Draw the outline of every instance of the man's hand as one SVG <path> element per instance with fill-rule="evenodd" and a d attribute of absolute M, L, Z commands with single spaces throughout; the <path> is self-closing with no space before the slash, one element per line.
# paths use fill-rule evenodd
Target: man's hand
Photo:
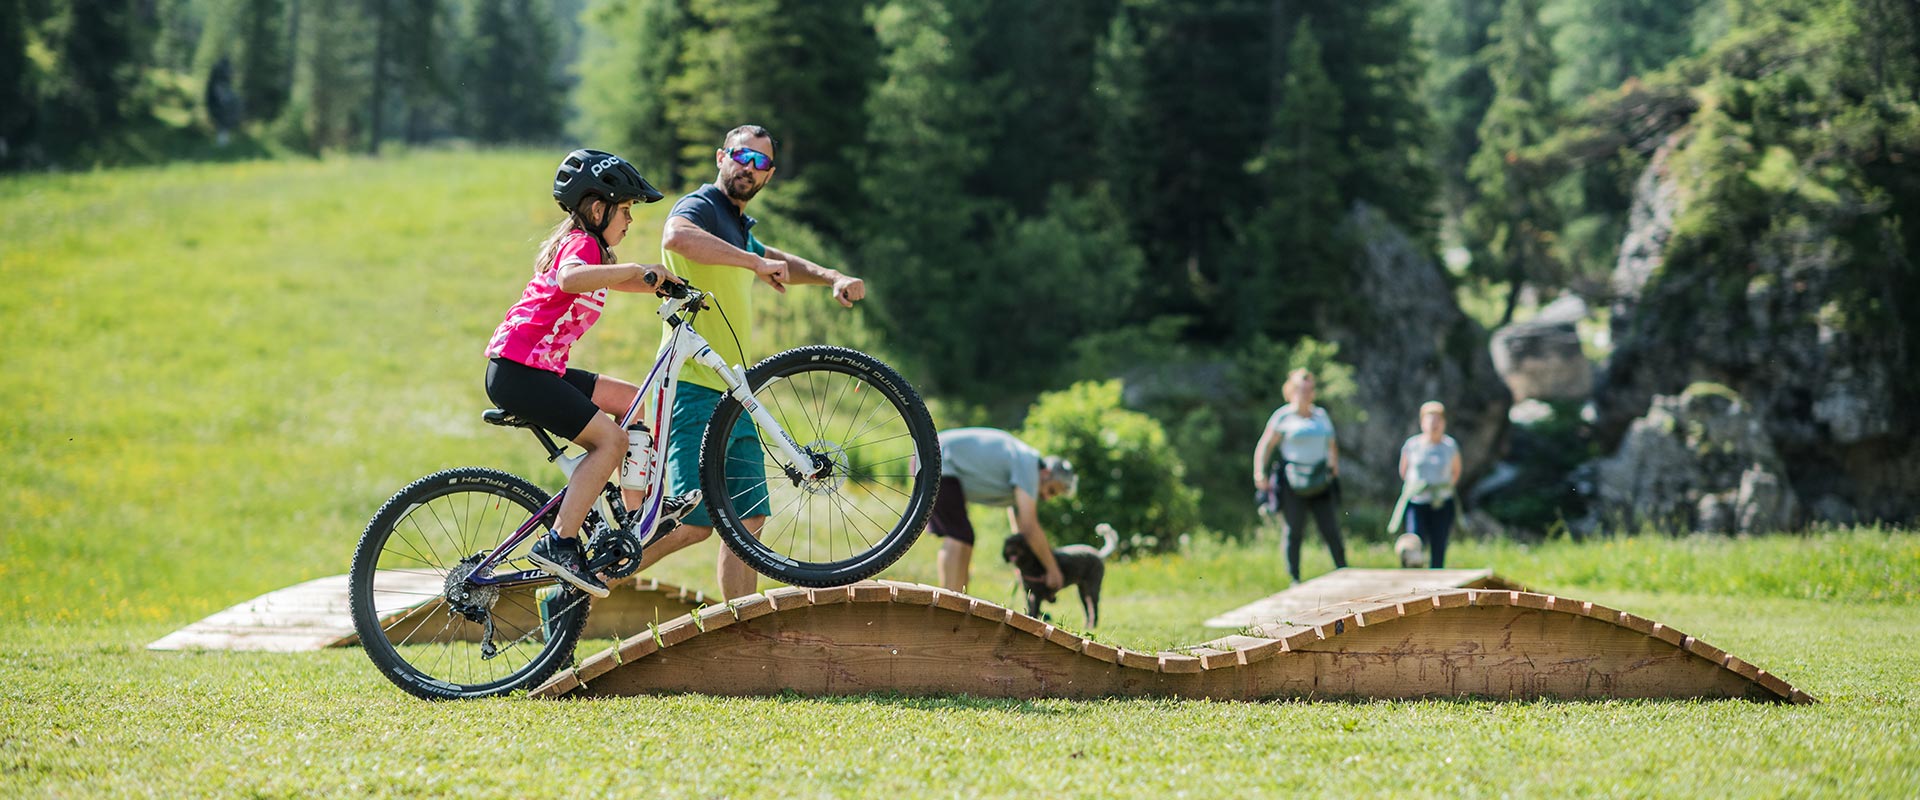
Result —
<path fill-rule="evenodd" d="M 853 303 L 865 297 L 864 280 L 857 278 L 843 275 L 832 283 L 832 289 L 833 297 L 844 307 L 852 308 Z"/>
<path fill-rule="evenodd" d="M 1058 590 L 1064 584 L 1064 576 L 1056 565 L 1048 565 L 1045 578 L 1046 585 L 1051 590 Z"/>
<path fill-rule="evenodd" d="M 783 260 L 761 258 L 759 264 L 754 268 L 757 275 L 776 290 L 782 293 L 786 292 L 786 285 L 789 281 L 789 275 L 787 262 Z"/>

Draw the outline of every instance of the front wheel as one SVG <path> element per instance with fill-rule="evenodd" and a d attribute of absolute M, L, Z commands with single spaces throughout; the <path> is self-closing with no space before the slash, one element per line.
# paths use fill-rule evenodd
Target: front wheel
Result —
<path fill-rule="evenodd" d="M 371 519 L 360 540 L 349 575 L 351 612 L 361 645 L 378 669 L 401 689 L 428 700 L 493 696 L 533 686 L 570 662 L 588 612 L 587 595 L 567 588 L 549 602 L 536 597 L 537 585 L 477 586 L 465 581 L 485 555 L 541 510 L 550 497 L 538 487 L 510 473 L 477 466 L 441 471 L 415 481 L 392 496 Z M 533 569 L 526 558 L 532 537 L 504 556 L 492 573 Z"/>
<path fill-rule="evenodd" d="M 757 572 L 790 584 L 815 588 L 837 586 L 872 577 L 899 559 L 912 546 L 930 515 L 941 474 L 939 444 L 931 417 L 915 390 L 888 365 L 859 351 L 829 346 L 809 346 L 777 353 L 748 370 L 747 380 L 753 396 L 822 470 L 808 479 L 791 470 L 771 431 L 762 431 L 738 401 L 728 395 L 716 408 L 703 437 L 700 480 L 711 515 L 725 543 Z M 755 517 L 763 518 L 757 533 L 747 525 Z M 739 435 L 750 427 L 753 437 Z"/>

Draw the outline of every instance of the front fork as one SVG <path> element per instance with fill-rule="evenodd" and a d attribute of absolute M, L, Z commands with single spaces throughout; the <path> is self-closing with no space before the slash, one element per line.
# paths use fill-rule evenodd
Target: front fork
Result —
<path fill-rule="evenodd" d="M 744 372 L 736 367 L 728 365 L 708 347 L 694 357 L 700 363 L 715 370 L 729 386 L 728 394 L 743 406 L 763 431 L 773 431 L 775 445 L 789 462 L 788 471 L 802 479 L 814 479 L 825 468 L 825 464 L 818 464 L 786 430 L 778 424 L 772 415 L 751 393 Z"/>

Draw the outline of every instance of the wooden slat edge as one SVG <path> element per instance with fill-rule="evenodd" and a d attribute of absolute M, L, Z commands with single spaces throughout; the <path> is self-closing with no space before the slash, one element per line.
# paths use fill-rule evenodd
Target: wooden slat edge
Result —
<path fill-rule="evenodd" d="M 583 685 L 572 668 L 559 672 L 529 694 L 530 697 L 541 699 L 553 699 L 569 693 Z"/>
<path fill-rule="evenodd" d="M 1096 659 L 1109 663 L 1118 663 L 1120 650 L 1114 647 L 1090 640 L 1084 640 L 1081 652 Z"/>
<path fill-rule="evenodd" d="M 661 647 L 671 647 L 696 636 L 702 632 L 690 616 L 681 616 L 660 626 L 658 631 Z"/>
<path fill-rule="evenodd" d="M 726 606 L 737 620 L 743 622 L 773 613 L 777 610 L 770 599 L 763 595 L 751 595 L 747 597 L 728 602 Z"/>
<path fill-rule="evenodd" d="M 695 614 L 694 618 L 703 631 L 711 632 L 735 624 L 738 620 L 733 611 L 724 605 L 709 605 L 702 608 Z"/>
<path fill-rule="evenodd" d="M 1013 612 L 1008 615 L 1005 621 L 1010 627 L 1045 638 L 1047 629 L 1052 626 L 1041 620 L 1021 613 Z"/>
<path fill-rule="evenodd" d="M 933 606 L 962 613 L 971 613 L 972 599 L 966 595 L 944 590 L 937 590 L 934 596 Z"/>
<path fill-rule="evenodd" d="M 1707 660 L 1717 665 L 1725 666 L 1730 654 L 1723 650 L 1691 636 L 1687 636 L 1684 640 L 1684 646 L 1686 650 Z"/>
<path fill-rule="evenodd" d="M 1165 673 L 1176 673 L 1180 674 L 1201 672 L 1204 667 L 1202 661 L 1199 657 L 1173 652 L 1160 652 L 1158 656 L 1158 671 Z"/>
<path fill-rule="evenodd" d="M 1065 630 L 1049 625 L 1044 632 L 1044 638 L 1049 642 L 1060 646 L 1076 653 L 1083 652 L 1089 640 Z"/>
<path fill-rule="evenodd" d="M 1014 613 L 1011 609 L 1006 608 L 982 599 L 973 598 L 969 606 L 968 613 L 981 618 L 996 622 L 1006 623 L 1010 615 Z"/>
<path fill-rule="evenodd" d="M 646 657 L 658 651 L 659 644 L 650 630 L 630 637 L 623 641 L 618 649 L 620 663 L 630 663 Z"/>
<path fill-rule="evenodd" d="M 853 595 L 853 588 L 849 586 L 836 587 L 819 589 L 808 589 L 807 594 L 812 605 L 827 605 L 851 602 Z"/>
<path fill-rule="evenodd" d="M 883 602 L 894 602 L 895 594 L 895 587 L 890 586 L 876 582 L 860 582 L 849 587 L 851 602 L 860 603 Z"/>
<path fill-rule="evenodd" d="M 892 602 L 910 605 L 928 606 L 933 604 L 937 589 L 917 584 L 898 584 L 889 582 Z"/>
<path fill-rule="evenodd" d="M 765 597 L 775 610 L 785 611 L 812 604 L 812 598 L 808 590 L 797 587 L 781 587 L 763 593 Z"/>
<path fill-rule="evenodd" d="M 584 684 L 601 676 L 611 671 L 623 663 L 618 647 L 608 649 L 584 659 L 578 666 L 570 671 L 579 683 Z"/>

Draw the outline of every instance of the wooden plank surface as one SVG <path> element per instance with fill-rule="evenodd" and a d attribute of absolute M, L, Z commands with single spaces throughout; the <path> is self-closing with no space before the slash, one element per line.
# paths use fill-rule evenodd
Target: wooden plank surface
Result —
<path fill-rule="evenodd" d="M 335 575 L 312 580 L 239 603 L 165 636 L 147 646 L 153 650 L 197 649 L 275 652 L 299 652 L 353 644 L 357 639 L 351 616 L 347 575 Z M 708 599 L 702 593 L 651 580 L 616 584 L 609 598 L 592 601 L 584 638 L 622 638 L 689 613 Z M 448 611 L 439 599 L 444 580 L 428 572 L 384 571 L 376 580 L 375 606 L 388 621 L 388 631 L 403 633 L 430 623 L 437 629 L 447 622 Z M 531 592 L 506 592 L 494 609 L 502 628 L 527 629 L 538 618 Z M 453 629 L 472 640 L 478 640 L 479 627 L 463 621 Z"/>
<path fill-rule="evenodd" d="M 1373 596 L 1425 590 L 1464 588 L 1519 588 L 1516 584 L 1494 575 L 1490 569 L 1385 569 L 1343 568 L 1317 577 L 1211 618 L 1204 623 L 1209 628 L 1244 629 L 1275 622 L 1286 621 L 1292 616 L 1327 606 Z"/>

